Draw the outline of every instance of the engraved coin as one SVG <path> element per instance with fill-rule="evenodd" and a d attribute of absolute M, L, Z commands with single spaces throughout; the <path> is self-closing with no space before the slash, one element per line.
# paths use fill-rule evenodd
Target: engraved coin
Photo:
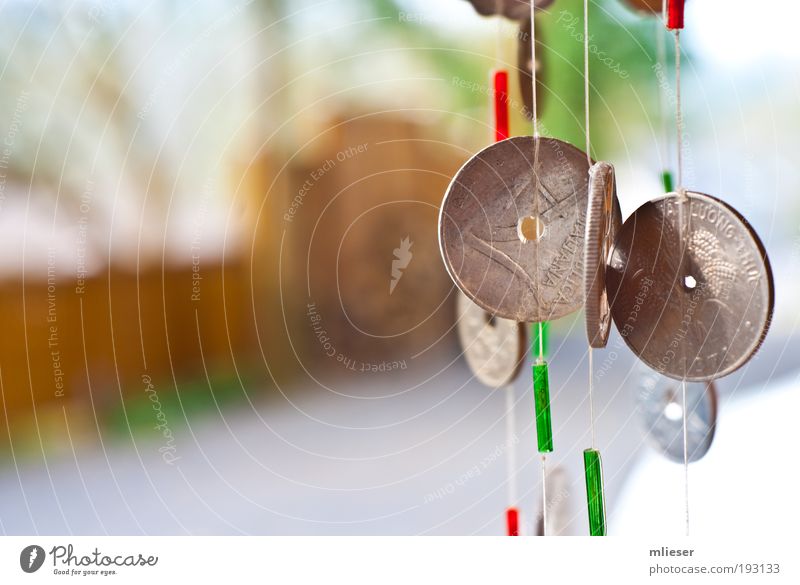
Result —
<path fill-rule="evenodd" d="M 518 40 L 517 65 L 519 85 L 524 107 L 522 113 L 530 120 L 533 107 L 532 47 L 531 23 L 529 18 L 521 22 Z M 537 41 L 536 68 L 537 96 L 537 115 L 541 115 L 543 99 L 545 94 L 543 81 L 544 67 L 544 50 L 540 50 L 541 41 Z"/>
<path fill-rule="evenodd" d="M 517 322 L 490 315 L 474 303 L 462 293 L 458 291 L 456 303 L 458 336 L 468 365 L 477 378 L 484 384 L 493 388 L 498 388 L 509 384 L 517 375 L 524 360 L 526 349 L 525 325 Z"/>
<path fill-rule="evenodd" d="M 672 378 L 699 381 L 715 379 L 731 373 L 746 363 L 760 347 L 770 324 L 774 300 L 772 273 L 766 253 L 758 237 L 746 220 L 732 208 L 716 198 L 696 192 L 686 192 L 686 201 L 673 194 L 644 204 L 624 223 L 613 248 L 607 269 L 606 284 L 613 319 L 623 338 L 638 357 L 655 370 Z M 685 232 L 680 238 L 680 215 L 684 218 Z"/>
<path fill-rule="evenodd" d="M 449 186 L 442 205 L 439 221 L 440 248 L 448 272 L 459 288 L 476 303 L 491 314 L 518 322 L 538 322 L 556 319 L 576 311 L 583 306 L 583 252 L 589 164 L 584 153 L 567 143 L 551 138 L 535 138 L 527 136 L 507 139 L 489 146 L 474 156 L 460 169 Z"/>
<path fill-rule="evenodd" d="M 500 14 L 512 20 L 522 20 L 530 16 L 530 0 L 468 0 L 479 14 L 486 16 Z M 535 0 L 535 7 L 538 9 L 546 8 L 552 4 L 554 0 Z"/>
<path fill-rule="evenodd" d="M 649 370 L 643 372 L 636 391 L 636 407 L 648 439 L 658 451 L 671 460 L 678 462 L 684 462 L 683 425 L 683 400 L 682 383 Z M 718 397 L 714 382 L 690 383 L 686 383 L 686 411 L 687 415 L 686 428 L 688 461 L 693 462 L 702 458 L 708 451 L 713 441 L 716 426 Z"/>
<path fill-rule="evenodd" d="M 606 346 L 610 330 L 610 312 L 605 284 L 607 259 L 615 238 L 622 224 L 620 208 L 617 198 L 614 169 L 611 164 L 601 161 L 594 164 L 590 169 L 589 189 L 584 248 L 584 269 L 585 323 L 589 345 L 593 348 L 601 348 Z"/>

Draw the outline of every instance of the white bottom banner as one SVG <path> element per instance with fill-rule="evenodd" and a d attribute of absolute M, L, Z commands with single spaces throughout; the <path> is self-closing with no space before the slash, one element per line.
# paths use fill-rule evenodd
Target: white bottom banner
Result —
<path fill-rule="evenodd" d="M 0 537 L 0 583 L 70 582 L 75 583 L 192 583 L 282 583 L 406 584 L 411 583 L 575 583 L 578 578 L 594 583 L 799 583 L 799 577 L 792 545 L 759 536 L 758 540 L 737 537 L 736 543 L 693 538 L 650 541 L 615 538 L 451 537 L 54 537 Z"/>

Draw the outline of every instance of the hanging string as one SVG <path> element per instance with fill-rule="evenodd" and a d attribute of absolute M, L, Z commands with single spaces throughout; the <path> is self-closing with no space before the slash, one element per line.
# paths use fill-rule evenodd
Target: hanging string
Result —
<path fill-rule="evenodd" d="M 587 160 L 590 167 L 592 166 L 591 151 L 590 118 L 590 89 L 589 66 L 589 35 L 588 12 L 589 0 L 584 0 L 583 4 L 584 10 L 584 97 L 585 119 L 585 130 L 586 152 Z M 594 417 L 593 394 L 594 379 L 593 374 L 593 349 L 590 344 L 588 351 L 589 365 L 589 373 L 588 386 L 590 414 L 591 448 L 595 449 L 595 422 Z"/>
<path fill-rule="evenodd" d="M 659 81 L 657 94 L 658 98 L 661 137 L 662 141 L 662 171 L 666 173 L 670 167 L 671 152 L 670 143 L 670 134 L 667 127 L 668 114 L 666 101 L 662 85 Z M 662 22 L 655 20 L 655 33 L 657 60 L 660 72 L 665 72 L 667 67 L 666 46 Z M 666 7 L 666 0 L 664 4 Z M 665 190 L 671 190 L 671 188 Z"/>
<path fill-rule="evenodd" d="M 532 120 L 532 130 L 534 141 L 534 150 L 533 169 L 535 182 L 534 197 L 534 216 L 536 220 L 536 234 L 537 239 L 545 234 L 539 234 L 540 215 L 538 179 L 536 172 L 538 164 L 540 141 L 538 111 L 537 78 L 536 37 L 535 8 L 535 1 L 530 0 L 531 58 L 532 108 L 531 116 Z M 542 453 L 542 534 L 547 536 L 547 505 L 546 482 L 546 455 Z M 537 324 L 538 336 L 538 363 L 544 363 L 544 331 L 543 324 L 540 320 Z M 539 243 L 535 247 L 535 282 L 537 298 L 541 298 L 541 291 L 539 273 L 540 262 Z"/>
<path fill-rule="evenodd" d="M 675 62 L 676 96 L 677 182 L 680 240 L 682 260 L 687 249 L 687 236 L 685 212 L 684 208 L 688 202 L 683 181 L 683 157 L 682 148 L 683 144 L 684 124 L 681 97 L 681 58 L 680 29 L 674 29 L 675 46 Z M 684 378 L 681 383 L 682 393 L 682 410 L 684 473 L 685 534 L 689 537 L 690 531 L 689 481 L 687 393 L 685 371 Z M 684 299 L 682 294 L 681 299 L 682 314 L 685 314 Z M 684 351 L 683 362 L 686 370 L 686 356 Z M 679 278 L 684 278 L 684 274 L 679 274 Z"/>
<path fill-rule="evenodd" d="M 509 384 L 505 389 L 506 403 L 506 453 L 507 475 L 507 499 L 508 503 L 507 514 L 507 531 L 509 536 L 516 536 L 519 534 L 518 527 L 518 512 L 517 508 L 518 498 L 518 490 L 516 478 L 516 444 L 517 440 L 516 433 L 516 423 L 514 414 L 515 410 L 515 396 L 513 384 Z"/>

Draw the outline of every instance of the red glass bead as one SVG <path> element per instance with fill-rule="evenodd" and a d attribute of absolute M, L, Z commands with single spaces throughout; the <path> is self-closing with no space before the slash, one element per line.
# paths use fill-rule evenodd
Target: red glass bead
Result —
<path fill-rule="evenodd" d="M 507 528 L 507 536 L 519 536 L 519 514 L 517 508 L 513 507 L 509 507 L 506 512 Z"/>
<path fill-rule="evenodd" d="M 509 109 L 508 102 L 509 98 L 508 89 L 508 73 L 504 70 L 496 70 L 493 74 L 495 133 L 495 141 L 498 142 L 509 137 Z"/>
<path fill-rule="evenodd" d="M 667 11 L 667 28 L 671 30 L 680 29 L 684 29 L 684 10 L 685 0 L 668 0 Z"/>

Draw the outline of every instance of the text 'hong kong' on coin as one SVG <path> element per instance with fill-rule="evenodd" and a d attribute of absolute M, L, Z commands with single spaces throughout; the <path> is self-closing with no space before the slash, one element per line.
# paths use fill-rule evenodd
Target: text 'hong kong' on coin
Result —
<path fill-rule="evenodd" d="M 646 203 L 626 220 L 615 242 L 607 269 L 606 284 L 613 319 L 625 342 L 641 360 L 657 371 L 672 378 L 693 381 L 711 380 L 729 374 L 746 363 L 759 348 L 769 328 L 774 304 L 773 279 L 767 255 L 758 237 L 746 220 L 727 204 L 711 196 L 694 192 L 685 192 L 686 199 L 671 195 Z"/>

